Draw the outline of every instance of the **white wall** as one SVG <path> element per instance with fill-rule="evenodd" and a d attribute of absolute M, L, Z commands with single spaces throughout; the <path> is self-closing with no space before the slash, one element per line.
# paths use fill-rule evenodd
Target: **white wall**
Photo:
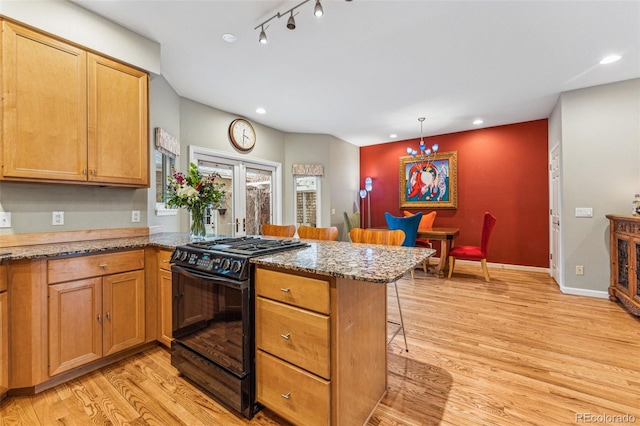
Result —
<path fill-rule="evenodd" d="M 560 101 L 562 129 L 562 224 L 563 282 L 565 290 L 578 289 L 597 292 L 604 296 L 610 280 L 609 253 L 609 224 L 604 215 L 611 213 L 629 215 L 634 194 L 640 192 L 640 78 L 621 82 L 562 93 Z M 593 207 L 593 218 L 575 218 L 576 207 Z M 584 265 L 584 276 L 575 275 L 575 265 Z"/>
<path fill-rule="evenodd" d="M 108 55 L 152 73 L 161 74 L 160 62 L 161 57 L 159 44 L 113 23 L 66 0 L 32 0 L 8 1 L 0 1 L 0 15 L 16 20 L 101 53 Z"/>

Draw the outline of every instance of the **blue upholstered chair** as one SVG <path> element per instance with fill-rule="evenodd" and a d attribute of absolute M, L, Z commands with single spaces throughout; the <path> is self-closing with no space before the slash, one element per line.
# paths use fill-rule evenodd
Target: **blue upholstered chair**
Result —
<path fill-rule="evenodd" d="M 402 245 L 409 247 L 415 247 L 416 242 L 418 227 L 423 214 L 419 212 L 413 215 L 405 217 L 396 217 L 385 211 L 385 218 L 387 223 L 388 229 L 393 230 L 399 229 L 405 232 L 405 239 Z"/>
<path fill-rule="evenodd" d="M 385 217 L 387 224 L 388 230 L 402 230 L 405 234 L 405 238 L 402 246 L 412 247 L 416 246 L 417 231 L 422 217 L 422 212 L 419 212 L 411 216 L 403 217 L 396 217 L 385 211 Z M 412 267 L 411 272 L 411 277 L 414 278 L 414 270 Z"/>

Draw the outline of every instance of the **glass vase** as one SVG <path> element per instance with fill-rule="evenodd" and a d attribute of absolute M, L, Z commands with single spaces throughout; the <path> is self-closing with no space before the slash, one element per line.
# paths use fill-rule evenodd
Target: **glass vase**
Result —
<path fill-rule="evenodd" d="M 191 211 L 191 221 L 190 234 L 191 240 L 197 241 L 198 240 L 204 240 L 206 235 L 205 218 L 205 208 L 197 208 L 192 210 Z"/>

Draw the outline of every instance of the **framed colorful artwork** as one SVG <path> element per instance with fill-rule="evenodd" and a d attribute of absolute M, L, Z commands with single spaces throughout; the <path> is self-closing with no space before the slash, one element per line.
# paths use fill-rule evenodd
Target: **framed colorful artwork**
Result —
<path fill-rule="evenodd" d="M 457 151 L 438 153 L 427 161 L 423 161 L 418 157 L 408 156 L 400 158 L 399 176 L 400 186 L 400 208 L 418 208 L 422 209 L 437 208 L 457 208 Z"/>

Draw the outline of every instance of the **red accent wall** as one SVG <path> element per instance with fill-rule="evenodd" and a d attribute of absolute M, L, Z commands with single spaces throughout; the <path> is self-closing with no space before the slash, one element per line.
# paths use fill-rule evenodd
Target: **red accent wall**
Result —
<path fill-rule="evenodd" d="M 456 209 L 406 209 L 413 212 L 437 210 L 434 227 L 460 227 L 460 234 L 454 245 L 479 245 L 484 211 L 490 212 L 498 219 L 490 241 L 488 262 L 543 267 L 549 267 L 549 236 L 548 143 L 548 120 L 534 121 L 424 138 L 428 148 L 438 142 L 440 152 L 457 151 L 458 169 L 458 197 Z M 402 211 L 399 206 L 399 157 L 406 156 L 406 148 L 410 146 L 417 150 L 420 141 L 417 139 L 360 147 L 360 181 L 363 189 L 365 177 L 373 177 L 373 189 L 371 193 L 371 227 L 385 226 L 384 211 L 401 217 Z M 367 217 L 366 206 L 361 201 L 361 208 L 365 221 Z M 440 245 L 436 241 L 434 248 Z"/>

